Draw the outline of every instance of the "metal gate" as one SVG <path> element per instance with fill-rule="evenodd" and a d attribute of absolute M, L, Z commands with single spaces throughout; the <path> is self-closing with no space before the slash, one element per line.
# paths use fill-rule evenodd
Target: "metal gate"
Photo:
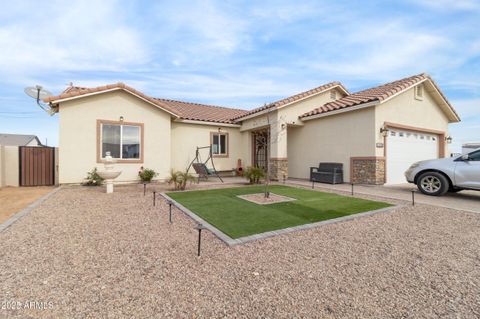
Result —
<path fill-rule="evenodd" d="M 35 147 L 21 146 L 19 149 L 19 186 L 47 186 L 55 184 L 55 147 Z"/>
<path fill-rule="evenodd" d="M 267 171 L 268 158 L 268 154 L 269 150 L 268 151 L 269 137 L 268 130 L 259 131 L 253 132 L 253 163 L 255 167 L 259 167 Z"/>

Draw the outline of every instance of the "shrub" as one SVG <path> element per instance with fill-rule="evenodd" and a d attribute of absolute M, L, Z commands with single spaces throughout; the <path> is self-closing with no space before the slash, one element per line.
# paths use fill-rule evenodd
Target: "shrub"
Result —
<path fill-rule="evenodd" d="M 104 180 L 103 178 L 99 176 L 97 172 L 97 168 L 94 168 L 93 170 L 87 173 L 87 177 L 82 185 L 87 186 L 98 186 L 102 184 Z"/>
<path fill-rule="evenodd" d="M 262 168 L 258 167 L 248 167 L 245 171 L 243 175 L 248 179 L 250 184 L 259 184 L 261 179 L 265 177 L 265 172 Z"/>
<path fill-rule="evenodd" d="M 185 172 L 171 170 L 170 175 L 170 176 L 167 180 L 168 184 L 174 184 L 175 190 L 185 190 L 188 182 L 192 182 L 196 180 L 196 178 L 191 174 L 185 171 Z"/>
<path fill-rule="evenodd" d="M 157 176 L 159 174 L 152 169 L 150 169 L 141 167 L 141 168 L 138 174 L 142 182 L 151 182 L 153 178 Z"/>

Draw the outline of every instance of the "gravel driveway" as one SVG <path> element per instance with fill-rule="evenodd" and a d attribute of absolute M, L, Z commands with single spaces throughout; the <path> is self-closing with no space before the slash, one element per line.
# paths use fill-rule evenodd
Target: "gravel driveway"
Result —
<path fill-rule="evenodd" d="M 203 236 L 202 257 L 196 257 L 197 233 L 191 220 L 176 211 L 173 225 L 168 225 L 167 205 L 160 201 L 156 207 L 152 207 L 152 195 L 143 197 L 142 185 L 117 187 L 115 194 L 104 194 L 101 188 L 72 187 L 60 190 L 29 215 L 0 234 L 0 289 L 3 307 L 6 303 L 45 302 L 48 309 L 0 310 L 0 318 L 23 318 L 34 317 L 57 318 L 252 317 L 284 318 L 301 317 L 347 318 L 479 318 L 480 312 L 480 215 L 425 205 L 402 207 L 392 212 L 370 216 L 229 248 L 207 231 Z"/>

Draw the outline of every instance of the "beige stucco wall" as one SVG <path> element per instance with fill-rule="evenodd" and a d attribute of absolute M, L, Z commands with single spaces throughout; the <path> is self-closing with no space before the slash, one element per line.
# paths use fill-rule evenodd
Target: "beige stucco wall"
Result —
<path fill-rule="evenodd" d="M 18 146 L 0 146 L 0 187 L 7 186 L 19 186 L 19 161 Z"/>
<path fill-rule="evenodd" d="M 169 174 L 171 154 L 170 155 L 171 118 L 169 114 L 155 107 L 124 91 L 115 91 L 60 103 L 59 116 L 59 183 L 81 183 L 88 172 L 94 168 L 103 169 L 103 163 L 97 163 L 97 119 L 118 121 L 122 115 L 125 122 L 136 122 L 144 124 L 144 163 L 116 163 L 115 168 L 123 172 L 116 181 L 133 181 L 138 180 L 138 171 L 141 166 L 153 169 L 159 173 L 158 179 L 163 179 Z"/>
<path fill-rule="evenodd" d="M 275 111 L 271 111 L 268 115 L 260 115 L 242 122 L 241 131 L 250 131 L 261 128 L 270 126 L 271 128 L 270 135 L 271 133 L 270 156 L 273 158 L 286 158 L 288 155 L 288 143 L 286 126 L 303 126 L 304 122 L 300 121 L 298 117 L 301 115 L 327 103 L 333 101 L 330 94 L 331 89 L 320 94 L 304 99 L 283 107 Z M 336 93 L 336 100 L 344 96 L 343 92 L 337 89 L 333 89 Z M 251 157 L 251 146 L 249 149 L 249 157 Z"/>
<path fill-rule="evenodd" d="M 443 111 L 439 107 L 428 92 L 424 88 L 424 100 L 419 100 L 415 99 L 413 87 L 403 93 L 375 107 L 375 121 L 376 143 L 383 143 L 384 140 L 380 130 L 386 122 L 427 129 L 445 132 L 446 136 L 448 135 L 448 119 Z M 376 148 L 376 156 L 384 156 L 384 148 Z M 445 154 L 448 154 L 448 145 L 446 145 Z"/>
<path fill-rule="evenodd" d="M 195 157 L 196 147 L 201 147 L 210 145 L 211 141 L 210 137 L 212 132 L 217 132 L 220 127 L 222 133 L 228 133 L 228 157 L 214 157 L 215 168 L 218 170 L 229 170 L 237 168 L 237 159 L 242 159 L 243 166 L 247 165 L 248 143 L 247 139 L 248 133 L 241 133 L 238 127 L 227 127 L 215 125 L 191 124 L 176 122 L 172 122 L 172 134 L 171 157 L 172 168 L 176 170 L 185 170 Z M 208 149 L 204 149 L 199 152 L 203 162 L 208 158 Z M 209 162 L 207 167 L 212 168 Z M 193 173 L 192 169 L 190 172 Z"/>
<path fill-rule="evenodd" d="M 288 124 L 303 125 L 303 122 L 299 121 L 298 116 L 311 111 L 317 107 L 324 105 L 326 103 L 333 101 L 330 97 L 330 89 L 318 95 L 301 100 L 281 108 L 278 111 L 270 113 L 270 123 L 277 121 Z M 260 115 L 255 117 L 242 121 L 241 131 L 252 130 L 267 126 L 267 120 L 266 115 Z M 336 89 L 337 95 L 337 100 L 345 95 L 340 91 Z"/>
<path fill-rule="evenodd" d="M 375 152 L 375 112 L 374 108 L 368 108 L 359 110 L 323 117 L 305 122 L 304 127 L 288 127 L 288 163 L 289 177 L 298 178 L 309 178 L 309 167 L 314 166 L 318 166 L 319 162 L 339 162 L 344 164 L 344 181 L 350 181 L 350 157 L 367 157 L 374 156 Z"/>

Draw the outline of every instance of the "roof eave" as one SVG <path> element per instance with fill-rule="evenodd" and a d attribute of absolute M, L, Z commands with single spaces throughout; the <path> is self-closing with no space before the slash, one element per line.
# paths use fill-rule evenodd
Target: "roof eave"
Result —
<path fill-rule="evenodd" d="M 426 78 L 413 84 L 410 86 L 392 95 L 387 98 L 380 101 L 380 103 L 384 103 L 388 101 L 410 89 L 422 83 L 428 83 L 432 89 L 436 96 L 443 102 L 444 108 L 443 110 L 447 115 L 449 123 L 456 123 L 461 121 L 460 117 L 456 112 L 453 107 L 446 98 L 434 81 L 427 75 Z"/>
<path fill-rule="evenodd" d="M 440 89 L 437 84 L 433 80 L 429 78 L 428 81 L 432 90 L 435 94 L 443 103 L 445 109 L 444 111 L 448 110 L 447 114 L 447 118 L 449 114 L 449 123 L 456 123 L 461 122 L 461 118 L 460 117 L 456 111 L 447 99 L 445 95 L 440 91 Z"/>
<path fill-rule="evenodd" d="M 353 106 L 343 108 L 326 112 L 300 117 L 298 118 L 302 121 L 307 121 L 319 118 L 324 117 L 330 116 L 343 113 L 357 110 L 374 106 L 378 105 L 381 103 L 377 100 L 373 101 L 360 104 Z"/>
<path fill-rule="evenodd" d="M 234 127 L 238 128 L 242 126 L 239 124 L 211 121 L 194 120 L 178 118 L 174 120 L 174 122 L 181 123 L 189 124 L 204 125 L 218 126 L 229 127 Z"/>
<path fill-rule="evenodd" d="M 258 112 L 244 116 L 234 119 L 234 122 L 239 122 L 260 116 L 265 114 L 285 107 L 296 103 L 318 95 L 326 92 L 332 89 L 339 88 L 347 95 L 349 95 L 349 93 L 343 85 L 341 83 L 325 89 L 302 98 L 282 105 L 280 106 L 274 106 Z"/>
<path fill-rule="evenodd" d="M 121 87 L 116 87 L 114 88 L 108 89 L 96 92 L 87 93 L 61 99 L 49 101 L 50 105 L 57 105 L 60 103 L 77 99 L 86 97 L 91 96 L 107 93 L 109 92 L 121 90 L 130 94 L 144 101 L 145 102 L 150 104 L 168 113 L 174 117 L 179 119 L 179 116 L 171 111 L 157 104 L 152 102 L 145 98 L 125 88 Z M 56 113 L 58 112 L 58 108 L 55 112 Z"/>

